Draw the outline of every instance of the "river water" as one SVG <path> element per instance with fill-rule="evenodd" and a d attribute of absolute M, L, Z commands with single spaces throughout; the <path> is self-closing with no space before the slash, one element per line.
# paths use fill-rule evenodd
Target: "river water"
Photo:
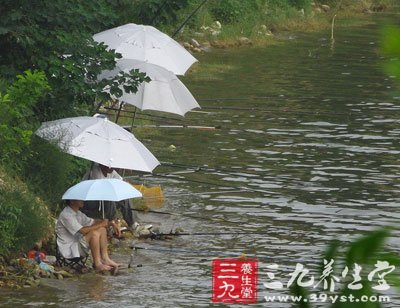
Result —
<path fill-rule="evenodd" d="M 342 257 L 349 241 L 382 226 L 397 226 L 399 218 L 400 155 L 400 96 L 396 94 L 394 79 L 383 72 L 384 58 L 380 51 L 380 27 L 386 18 L 371 16 L 362 26 L 346 27 L 336 26 L 334 45 L 330 40 L 330 31 L 306 34 L 281 33 L 273 46 L 217 50 L 197 56 L 200 61 L 183 80 L 202 106 L 201 112 L 190 112 L 184 120 L 159 118 L 156 122 L 213 127 L 218 129 L 174 128 L 136 129 L 141 139 L 160 160 L 172 165 L 155 169 L 159 176 L 143 177 L 145 185 L 161 185 L 167 200 L 160 210 L 174 215 L 140 214 L 141 220 L 154 223 L 163 233 L 181 227 L 186 233 L 212 233 L 208 235 L 185 235 L 166 241 L 156 240 L 136 243 L 140 248 L 133 253 L 133 270 L 115 277 L 88 275 L 75 279 L 45 282 L 40 288 L 15 291 L 1 291 L 0 304 L 6 306 L 24 305 L 87 306 L 92 307 L 103 306 L 160 307 L 211 306 L 212 259 L 242 255 L 257 256 L 259 264 L 258 307 L 291 307 L 290 303 L 265 303 L 264 296 L 290 294 L 286 288 L 278 292 L 266 289 L 262 284 L 270 281 L 267 266 L 273 263 L 280 267 L 274 271 L 276 280 L 286 284 L 297 263 L 301 263 L 318 279 L 317 267 L 330 242 L 335 239 L 341 241 Z M 398 231 L 385 244 L 385 251 L 399 252 Z M 400 300 L 393 288 L 381 294 L 391 295 L 390 307 L 400 306 Z M 117 261 L 128 263 L 130 252 L 115 254 Z M 315 303 L 315 306 L 328 307 L 328 303 Z"/>

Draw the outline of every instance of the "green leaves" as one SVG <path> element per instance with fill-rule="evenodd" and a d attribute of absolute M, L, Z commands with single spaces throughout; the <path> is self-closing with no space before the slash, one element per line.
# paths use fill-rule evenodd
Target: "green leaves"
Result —
<path fill-rule="evenodd" d="M 43 72 L 33 72 L 29 70 L 17 76 L 17 80 L 6 89 L 6 95 L 0 94 L 0 128 L 1 132 L 0 137 L 0 161 L 7 162 L 8 165 L 12 164 L 17 170 L 29 154 L 28 147 L 32 133 L 36 123 L 32 117 L 34 108 L 38 101 L 50 88 L 47 82 L 47 78 Z"/>
<path fill-rule="evenodd" d="M 376 257 L 383 245 L 386 238 L 389 237 L 390 233 L 389 229 L 381 229 L 374 231 L 370 232 L 367 236 L 361 238 L 353 242 L 349 248 L 346 255 L 346 265 L 350 267 L 355 263 L 362 264 L 372 264 L 369 262 L 376 262 Z"/>
<path fill-rule="evenodd" d="M 378 230 L 372 231 L 365 235 L 352 241 L 349 245 L 345 246 L 338 240 L 334 240 L 327 249 L 322 258 L 320 270 L 321 278 L 325 274 L 330 273 L 339 279 L 341 288 L 340 290 L 336 288 L 332 296 L 338 299 L 330 306 L 337 308 L 352 307 L 373 308 L 380 307 L 380 302 L 371 300 L 359 300 L 364 299 L 378 298 L 379 294 L 374 289 L 379 283 L 378 278 L 382 283 L 382 279 L 386 280 L 389 286 L 394 286 L 400 288 L 400 280 L 395 272 L 391 272 L 390 267 L 394 266 L 398 268 L 400 265 L 400 257 L 396 254 L 384 250 L 384 242 L 390 235 L 391 228 L 383 228 Z M 307 297 L 307 290 L 301 288 L 297 286 L 293 286 L 291 290 L 294 295 Z M 326 276 L 329 288 L 333 282 L 330 276 Z M 330 272 L 327 267 L 330 260 L 334 261 Z M 321 292 L 328 295 L 328 290 L 323 289 Z M 387 267 L 383 266 L 386 263 Z M 354 286 L 359 285 L 359 288 Z"/>
<path fill-rule="evenodd" d="M 389 26 L 384 29 L 383 36 L 383 42 L 382 46 L 384 52 L 388 58 L 385 66 L 386 70 L 389 74 L 400 78 L 400 28 L 393 26 Z"/>

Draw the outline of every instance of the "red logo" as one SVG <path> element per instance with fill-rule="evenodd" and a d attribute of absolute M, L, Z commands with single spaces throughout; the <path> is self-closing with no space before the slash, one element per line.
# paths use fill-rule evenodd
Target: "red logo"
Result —
<path fill-rule="evenodd" d="M 243 259 L 231 258 L 229 259 L 217 259 L 213 260 L 212 265 L 213 292 L 212 299 L 213 302 L 235 303 L 244 303 L 248 304 L 257 302 L 257 297 L 258 267 L 256 259 Z"/>

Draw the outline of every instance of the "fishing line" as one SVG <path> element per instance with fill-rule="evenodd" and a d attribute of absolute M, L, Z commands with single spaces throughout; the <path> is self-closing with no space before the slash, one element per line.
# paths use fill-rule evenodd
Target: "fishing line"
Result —
<path fill-rule="evenodd" d="M 276 96 L 270 96 L 250 97 L 228 98 L 224 97 L 218 98 L 200 98 L 196 100 L 199 102 L 214 102 L 237 101 L 255 101 L 257 104 L 261 99 L 262 101 L 269 100 L 281 100 L 279 99 L 285 100 L 298 101 L 300 102 L 306 100 L 314 100 L 329 101 L 336 100 L 334 101 L 341 100 L 348 100 L 348 97 L 340 96 L 329 97 L 313 96 L 292 96 L 278 95 Z M 399 100 L 387 101 L 383 101 L 383 102 L 390 103 L 399 103 Z M 382 100 L 376 99 L 377 102 L 382 102 Z M 365 101 L 365 103 L 374 102 L 372 101 Z M 361 99 L 358 96 L 357 99 Z"/>
<path fill-rule="evenodd" d="M 130 262 L 128 264 L 128 268 L 140 268 L 144 266 L 150 266 L 165 265 L 182 264 L 187 265 L 189 261 L 185 260 L 171 260 L 163 262 L 142 263 L 135 264 L 134 261 L 133 254 L 131 254 Z M 191 262 L 190 264 L 198 264 L 201 262 L 211 262 L 212 260 L 213 259 L 202 258 L 195 263 Z"/>
<path fill-rule="evenodd" d="M 184 217 L 196 219 L 201 220 L 205 220 L 211 222 L 222 222 L 234 225 L 236 226 L 237 224 L 236 222 L 232 222 L 224 218 L 218 217 L 218 218 L 198 216 L 186 213 L 179 213 L 181 214 L 172 213 L 161 211 L 146 210 L 136 209 L 130 209 L 133 211 L 147 213 L 158 214 L 163 215 L 174 216 L 177 218 Z M 151 239 L 156 239 L 157 235 L 160 240 L 162 236 L 166 237 L 169 235 L 167 234 L 153 232 L 150 236 Z"/>
<path fill-rule="evenodd" d="M 236 188 L 236 189 L 259 193 L 271 195 L 276 195 L 277 193 L 269 191 L 258 189 L 254 189 L 246 187 L 235 187 L 231 185 L 229 186 L 213 182 L 209 182 L 184 178 L 176 176 L 162 175 L 160 175 L 156 173 L 155 172 L 152 176 L 164 178 L 173 179 L 181 181 L 191 182 L 196 183 L 210 185 L 227 188 L 232 188 L 230 189 Z"/>
<path fill-rule="evenodd" d="M 194 193 L 176 194 L 170 194 L 164 195 L 162 196 L 166 198 L 177 197 L 185 196 L 202 195 L 222 194 L 224 193 L 235 193 L 244 192 L 244 190 L 223 190 L 219 191 L 205 192 Z M 147 200 L 161 198 L 159 197 L 144 197 L 142 198 Z M 155 213 L 160 213 L 157 211 L 149 211 Z M 144 211 L 146 211 L 145 209 Z"/>
<path fill-rule="evenodd" d="M 154 247 L 155 246 L 151 247 L 145 246 L 147 247 L 139 246 L 132 246 L 132 249 L 136 252 L 139 250 L 143 250 L 156 251 L 170 253 L 188 254 L 193 255 L 199 256 L 204 255 L 218 257 L 224 256 L 225 257 L 229 256 L 232 257 L 237 257 L 245 256 L 246 258 L 269 259 L 274 259 L 274 257 L 267 256 L 263 255 L 257 255 L 249 254 L 249 255 L 242 252 L 238 253 L 228 252 L 218 252 L 206 250 L 193 250 L 174 248 L 165 248 L 160 246 Z"/>

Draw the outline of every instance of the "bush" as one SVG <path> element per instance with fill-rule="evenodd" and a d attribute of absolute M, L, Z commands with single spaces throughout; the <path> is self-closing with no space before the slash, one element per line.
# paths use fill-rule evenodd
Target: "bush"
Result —
<path fill-rule="evenodd" d="M 44 200 L 51 205 L 51 209 L 54 214 L 58 211 L 58 205 L 61 199 L 62 194 L 66 191 L 67 188 L 80 181 L 90 163 L 86 160 L 77 158 L 61 151 L 57 146 L 36 136 L 32 140 L 30 146 L 32 154 L 24 167 L 24 173 L 25 179 L 29 186 L 33 190 Z"/>
<path fill-rule="evenodd" d="M 26 160 L 29 155 L 28 147 L 33 130 L 36 124 L 34 114 L 34 109 L 38 101 L 49 89 L 46 77 L 43 72 L 32 72 L 28 70 L 21 75 L 17 75 L 17 80 L 12 84 L 7 86 L 4 95 L 0 92 L 0 161 L 6 163 L 10 168 L 19 170 L 22 163 Z"/>
<path fill-rule="evenodd" d="M 188 6 L 189 3 L 188 0 L 140 0 L 135 3 L 131 18 L 134 22 L 138 24 L 144 24 L 148 25 L 157 26 L 161 24 L 171 24 L 176 22 L 178 17 L 178 12 Z"/>
<path fill-rule="evenodd" d="M 241 20 L 242 17 L 252 11 L 253 11 L 256 6 L 256 1 L 252 0 L 245 1 L 237 0 L 222 0 L 218 1 L 215 1 L 211 4 L 210 11 L 214 18 L 214 19 L 219 21 L 223 23 L 235 23 Z"/>
<path fill-rule="evenodd" d="M 0 170 L 0 255 L 7 257 L 21 252 L 25 252 L 34 246 L 36 242 L 53 233 L 53 221 L 49 210 L 44 202 L 32 194 L 18 179 L 12 178 L 4 172 Z"/>

